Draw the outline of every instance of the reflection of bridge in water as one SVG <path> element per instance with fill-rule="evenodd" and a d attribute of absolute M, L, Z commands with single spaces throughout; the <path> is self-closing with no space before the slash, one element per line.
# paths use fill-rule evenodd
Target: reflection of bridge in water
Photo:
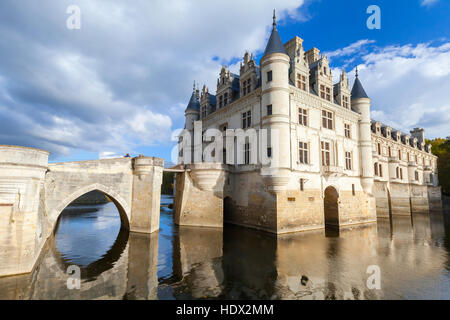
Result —
<path fill-rule="evenodd" d="M 99 260 L 90 264 L 82 272 L 83 281 L 80 290 L 68 290 L 66 286 L 66 272 L 67 264 L 53 244 L 48 245 L 36 271 L 29 275 L 0 278 L 0 298 L 17 299 L 115 299 L 198 298 L 255 298 L 310 299 L 449 298 L 450 242 L 449 226 L 445 230 L 442 215 L 435 214 L 429 215 L 416 214 L 412 217 L 396 217 L 392 220 L 380 220 L 378 224 L 340 229 L 340 237 L 324 237 L 324 231 L 309 232 L 276 236 L 235 226 L 227 226 L 223 229 L 176 227 L 172 224 L 172 214 L 162 212 L 162 231 L 148 235 L 121 231 L 111 249 Z M 381 290 L 369 290 L 366 285 L 367 269 L 371 265 L 378 265 L 381 270 Z M 161 276 L 157 270 L 169 266 L 170 275 Z M 158 250 L 161 256 L 158 264 Z"/>

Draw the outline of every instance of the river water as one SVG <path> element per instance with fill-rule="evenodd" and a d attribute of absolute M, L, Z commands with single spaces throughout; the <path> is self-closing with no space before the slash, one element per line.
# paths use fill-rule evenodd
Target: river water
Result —
<path fill-rule="evenodd" d="M 149 235 L 130 233 L 120 227 L 119 214 L 113 203 L 88 206 L 69 206 L 63 213 L 55 230 L 55 236 L 49 240 L 35 271 L 28 275 L 0 278 L 0 299 L 297 299 L 450 299 L 450 225 L 448 216 L 441 213 L 414 215 L 410 217 L 395 217 L 391 220 L 380 220 L 375 224 L 341 229 L 339 233 L 322 231 L 291 234 L 278 237 L 250 229 L 230 225 L 226 225 L 223 230 L 206 228 L 178 227 L 173 224 L 172 211 L 165 206 L 173 201 L 171 197 L 163 196 L 159 232 Z M 80 286 L 69 289 L 73 275 L 68 274 L 69 266 L 80 267 Z"/>

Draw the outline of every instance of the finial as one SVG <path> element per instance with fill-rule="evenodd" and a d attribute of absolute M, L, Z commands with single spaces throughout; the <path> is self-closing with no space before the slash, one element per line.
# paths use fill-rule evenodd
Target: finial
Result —
<path fill-rule="evenodd" d="M 274 8 L 273 13 L 273 28 L 276 29 L 276 11 Z"/>
<path fill-rule="evenodd" d="M 356 68 L 355 75 L 357 79 L 358 77 L 358 66 L 356 66 Z"/>
<path fill-rule="evenodd" d="M 195 91 L 196 83 L 195 85 L 195 81 L 194 79 L 193 86 L 193 91 Z"/>

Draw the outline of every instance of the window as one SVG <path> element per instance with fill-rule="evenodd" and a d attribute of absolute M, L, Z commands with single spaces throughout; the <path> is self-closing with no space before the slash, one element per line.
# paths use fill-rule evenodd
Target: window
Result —
<path fill-rule="evenodd" d="M 351 137 L 351 129 L 350 124 L 344 124 L 345 133 L 345 137 L 350 139 Z"/>
<path fill-rule="evenodd" d="M 308 114 L 306 109 L 300 108 L 298 109 L 299 117 L 299 124 L 305 126 L 309 125 L 308 124 Z"/>
<path fill-rule="evenodd" d="M 342 106 L 348 109 L 349 107 L 349 100 L 348 96 L 342 96 Z"/>
<path fill-rule="evenodd" d="M 377 145 L 377 149 L 378 155 L 381 155 L 381 145 L 379 142 Z"/>
<path fill-rule="evenodd" d="M 352 195 L 355 196 L 356 194 L 355 188 L 355 184 L 352 184 Z"/>
<path fill-rule="evenodd" d="M 388 150 L 389 157 L 392 157 L 392 153 L 391 148 L 389 145 Z"/>
<path fill-rule="evenodd" d="M 375 163 L 374 166 L 374 172 L 375 176 L 378 176 L 378 163 Z"/>
<path fill-rule="evenodd" d="M 346 168 L 346 170 L 352 170 L 352 157 L 351 152 L 345 152 Z"/>
<path fill-rule="evenodd" d="M 402 160 L 402 155 L 401 150 L 398 150 L 398 156 L 399 160 Z"/>
<path fill-rule="evenodd" d="M 403 180 L 403 171 L 401 167 L 400 170 L 400 179 Z"/>
<path fill-rule="evenodd" d="M 183 149 L 180 149 L 179 154 L 180 157 L 183 157 Z"/>
<path fill-rule="evenodd" d="M 308 158 L 308 143 L 303 142 L 299 142 L 299 162 L 303 164 L 307 164 L 309 163 Z"/>
<path fill-rule="evenodd" d="M 300 180 L 300 191 L 304 191 L 304 180 L 302 177 Z"/>
<path fill-rule="evenodd" d="M 298 88 L 306 91 L 306 76 L 299 74 L 297 74 L 297 86 Z"/>
<path fill-rule="evenodd" d="M 249 164 L 250 162 L 250 143 L 245 143 L 244 148 L 244 158 L 245 164 Z"/>
<path fill-rule="evenodd" d="M 408 151 L 407 156 L 407 161 L 410 162 L 410 154 Z"/>
<path fill-rule="evenodd" d="M 222 132 L 226 132 L 227 128 L 227 124 L 223 124 L 220 128 L 220 129 Z"/>
<path fill-rule="evenodd" d="M 224 96 L 223 106 L 226 106 L 228 103 L 228 93 L 225 93 Z"/>
<path fill-rule="evenodd" d="M 326 87 L 326 100 L 331 101 L 331 89 L 328 87 Z"/>
<path fill-rule="evenodd" d="M 419 176 L 418 171 L 415 171 L 415 180 L 418 181 L 419 181 Z"/>
<path fill-rule="evenodd" d="M 245 97 L 245 95 L 250 93 L 251 91 L 251 79 L 246 79 L 248 80 L 243 81 L 243 94 Z"/>
<path fill-rule="evenodd" d="M 220 109 L 223 105 L 223 96 L 220 96 L 219 99 L 219 107 Z"/>
<path fill-rule="evenodd" d="M 202 118 L 205 118 L 207 116 L 207 112 L 206 107 L 203 107 L 202 110 Z"/>
<path fill-rule="evenodd" d="M 267 113 L 268 117 L 270 115 L 272 115 L 272 105 L 268 105 L 267 108 Z"/>
<path fill-rule="evenodd" d="M 271 82 L 273 79 L 272 75 L 272 71 L 268 71 L 267 74 L 267 82 Z"/>
<path fill-rule="evenodd" d="M 399 167 L 397 167 L 396 170 L 396 178 L 399 179 L 400 175 L 399 171 Z"/>
<path fill-rule="evenodd" d="M 322 113 L 322 125 L 323 127 L 328 129 L 333 130 L 333 114 L 330 112 L 323 110 Z"/>
<path fill-rule="evenodd" d="M 267 149 L 267 157 L 271 158 L 272 156 L 272 149 L 273 148 L 269 147 Z"/>
<path fill-rule="evenodd" d="M 251 111 L 247 111 L 247 112 L 242 113 L 242 127 L 243 129 L 251 127 Z"/>
<path fill-rule="evenodd" d="M 379 176 L 382 177 L 383 177 L 383 169 L 382 164 L 379 164 Z"/>
<path fill-rule="evenodd" d="M 331 101 L 331 89 L 328 87 L 324 85 L 320 85 L 320 95 L 322 99 L 327 99 L 325 100 Z"/>
<path fill-rule="evenodd" d="M 223 155 L 222 153 L 223 159 L 222 158 L 223 164 L 226 164 L 227 163 L 227 159 L 226 159 L 227 157 L 226 148 L 223 148 Z"/>
<path fill-rule="evenodd" d="M 415 155 L 415 161 L 417 165 L 418 163 L 418 157 L 419 156 Z"/>
<path fill-rule="evenodd" d="M 321 145 L 322 163 L 323 166 L 330 166 L 330 143 L 328 142 L 323 142 L 322 140 Z"/>

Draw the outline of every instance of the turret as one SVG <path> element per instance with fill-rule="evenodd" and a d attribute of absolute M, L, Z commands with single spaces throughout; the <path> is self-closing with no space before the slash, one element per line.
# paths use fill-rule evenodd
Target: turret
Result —
<path fill-rule="evenodd" d="M 273 28 L 263 56 L 261 62 L 262 96 L 262 112 L 263 120 L 262 127 L 266 129 L 271 129 L 272 165 L 272 169 L 264 168 L 262 174 L 267 176 L 266 181 L 267 186 L 273 191 L 282 190 L 288 181 L 288 170 L 290 169 L 291 153 L 290 155 L 289 122 L 290 94 L 289 93 L 289 75 L 290 59 L 279 36 L 276 26 L 276 19 L 274 10 L 273 24 Z M 265 149 L 261 152 L 267 152 Z M 277 134 L 273 134 L 275 130 Z M 273 168 L 275 163 L 276 168 Z"/>
<path fill-rule="evenodd" d="M 361 119 L 359 123 L 359 140 L 361 164 L 361 180 L 364 191 L 369 194 L 372 194 L 372 189 L 374 181 L 374 172 L 372 154 L 371 126 L 370 107 L 370 100 L 365 91 L 358 77 L 358 70 L 356 67 L 356 76 L 351 95 L 351 104 L 352 110 L 361 114 Z"/>
<path fill-rule="evenodd" d="M 183 133 L 180 137 L 178 149 L 179 149 L 179 163 L 192 163 L 194 159 L 193 160 L 194 144 L 194 123 L 199 120 L 200 116 L 199 90 L 196 90 L 194 81 L 193 91 L 187 107 L 185 110 L 185 129 Z"/>
<path fill-rule="evenodd" d="M 185 129 L 189 130 L 190 131 L 194 129 L 194 122 L 199 120 L 200 112 L 199 94 L 198 90 L 196 90 L 195 86 L 195 82 L 194 84 L 193 91 L 187 107 L 185 110 Z"/>

